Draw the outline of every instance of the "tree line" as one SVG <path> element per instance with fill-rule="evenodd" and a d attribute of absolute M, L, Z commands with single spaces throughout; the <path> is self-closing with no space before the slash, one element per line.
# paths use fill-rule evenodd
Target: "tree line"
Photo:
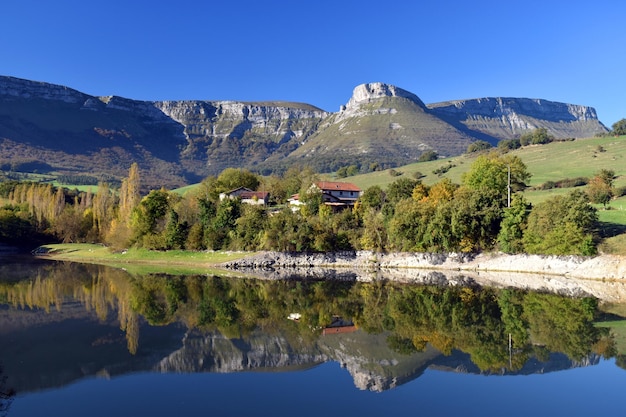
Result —
<path fill-rule="evenodd" d="M 206 178 L 195 190 L 182 196 L 163 188 L 140 195 L 141 181 L 138 166 L 133 164 L 118 190 L 100 182 L 97 193 L 72 191 L 34 183 L 0 182 L 0 195 L 9 202 L 0 210 L 0 240 L 11 241 L 10 236 L 45 236 L 65 242 L 99 242 L 118 250 L 135 246 L 156 250 L 259 250 L 314 252 L 345 250 L 444 252 L 475 252 L 497 250 L 514 253 L 594 255 L 599 240 L 597 230 L 598 212 L 589 202 L 607 203 L 612 195 L 613 171 L 601 172 L 589 182 L 585 189 L 578 188 L 565 196 L 555 196 L 533 207 L 522 194 L 531 175 L 519 157 L 493 151 L 479 155 L 458 185 L 445 178 L 430 186 L 415 178 L 400 178 L 384 189 L 374 185 L 364 191 L 354 206 L 335 213 L 310 186 L 319 178 L 311 169 L 292 168 L 279 176 L 261 177 L 245 169 L 228 168 L 219 175 Z M 236 199 L 219 199 L 220 193 L 239 187 L 270 192 L 272 205 L 266 206 L 248 205 Z M 295 213 L 286 204 L 288 198 L 296 192 L 305 204 Z"/>

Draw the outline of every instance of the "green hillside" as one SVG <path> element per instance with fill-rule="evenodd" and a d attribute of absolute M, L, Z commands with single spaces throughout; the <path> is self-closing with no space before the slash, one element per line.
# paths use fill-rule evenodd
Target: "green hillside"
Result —
<path fill-rule="evenodd" d="M 561 142 L 555 142 L 545 145 L 533 145 L 510 152 L 523 160 L 532 176 L 529 182 L 530 188 L 523 193 L 532 204 L 537 204 L 553 196 L 570 192 L 574 188 L 554 188 L 546 190 L 533 189 L 549 181 L 557 182 L 568 178 L 591 177 L 602 169 L 613 170 L 615 174 L 615 186 L 618 191 L 626 186 L 626 136 L 592 138 Z M 417 172 L 422 174 L 421 180 L 426 184 L 433 184 L 445 177 L 456 183 L 461 183 L 463 174 L 467 171 L 478 154 L 467 155 L 427 162 L 410 164 L 390 170 L 381 171 L 349 177 L 344 180 L 352 182 L 363 189 L 376 185 L 384 188 L 397 179 L 406 177 L 415 178 Z M 626 200 L 626 196 L 620 196 L 609 203 L 607 210 L 598 205 L 600 220 L 603 224 L 603 233 L 611 236 L 601 245 L 601 250 L 605 252 L 626 255 Z M 439 175 L 432 172 L 443 167 L 449 167 L 449 171 Z"/>
<path fill-rule="evenodd" d="M 529 185 L 534 188 L 548 181 L 557 181 L 568 178 L 592 176 L 601 169 L 610 169 L 614 171 L 617 177 L 615 183 L 616 187 L 626 186 L 626 167 L 624 158 L 626 154 L 626 136 L 581 139 L 573 141 L 555 142 L 545 145 L 528 146 L 511 152 L 511 154 L 520 157 L 527 166 L 532 175 Z M 433 184 L 446 177 L 457 183 L 461 182 L 462 175 L 467 171 L 479 153 L 474 154 L 466 154 L 456 157 L 406 165 L 393 169 L 404 176 L 412 176 L 417 172 L 423 173 L 422 181 L 427 184 Z M 349 177 L 349 181 L 354 183 L 364 189 L 373 185 L 384 187 L 399 178 L 391 174 L 392 170 L 385 170 Z M 533 201 L 539 201 L 544 199 L 546 194 L 560 191 L 547 192 L 526 190 L 526 196 Z M 449 170 L 440 176 L 432 172 L 445 166 L 450 166 Z"/>
<path fill-rule="evenodd" d="M 432 114 L 412 99 L 399 97 L 384 97 L 368 103 L 359 105 L 358 109 L 334 114 L 320 124 L 319 129 L 302 146 L 295 150 L 285 159 L 269 158 L 267 164 L 291 165 L 295 163 L 316 167 L 318 171 L 329 172 L 347 164 L 358 164 L 366 167 L 373 163 L 386 167 L 416 161 L 423 152 L 435 149 L 440 155 L 459 155 L 476 139 L 464 133 Z"/>

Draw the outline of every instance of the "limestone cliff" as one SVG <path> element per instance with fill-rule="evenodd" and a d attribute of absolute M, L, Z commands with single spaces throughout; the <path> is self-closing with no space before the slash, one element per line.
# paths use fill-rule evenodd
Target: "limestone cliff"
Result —
<path fill-rule="evenodd" d="M 228 167 L 253 166 L 273 155 L 279 157 L 285 157 L 313 132 L 321 120 L 329 114 L 312 106 L 296 103 L 277 102 L 267 103 L 248 103 L 228 101 L 164 101 L 152 103 L 154 106 L 181 125 L 188 145 L 184 148 L 182 154 L 185 165 L 191 170 L 200 173 L 218 173 Z"/>
<path fill-rule="evenodd" d="M 598 133 L 603 133 L 607 131 L 606 127 L 598 120 L 595 109 L 586 106 L 562 103 L 538 99 L 493 97 L 468 100 L 459 100 L 432 104 L 428 106 L 433 113 L 453 124 L 464 126 L 470 131 L 486 135 L 496 140 L 503 139 L 510 139 L 538 128 L 545 128 L 557 138 L 572 138 L 591 137 Z"/>
<path fill-rule="evenodd" d="M 322 172 L 353 164 L 364 166 L 374 163 L 381 167 L 391 167 L 415 161 L 424 151 L 433 150 L 443 157 L 463 153 L 471 142 L 481 139 L 494 143 L 542 126 L 558 138 L 592 136 L 607 129 L 598 121 L 594 108 L 541 100 L 498 98 L 453 101 L 426 105 L 415 94 L 389 84 L 371 83 L 357 86 L 348 102 L 336 113 L 327 112 L 308 104 L 283 102 L 185 101 L 139 101 L 116 96 L 96 97 L 59 85 L 0 76 L 0 165 L 4 170 L 35 166 L 40 173 L 85 174 L 106 180 L 125 176 L 131 163 L 138 161 L 148 188 L 164 186 L 171 188 L 199 181 L 208 175 L 217 174 L 227 167 L 244 167 L 267 173 L 285 168 L 295 163 L 309 165 Z"/>

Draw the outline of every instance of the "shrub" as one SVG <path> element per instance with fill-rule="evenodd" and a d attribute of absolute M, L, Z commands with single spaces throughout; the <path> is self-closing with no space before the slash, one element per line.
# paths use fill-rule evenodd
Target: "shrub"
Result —
<path fill-rule="evenodd" d="M 438 155 L 437 152 L 433 151 L 432 149 L 421 154 L 419 158 L 418 157 L 418 162 L 426 162 L 436 160 L 438 159 Z"/>
<path fill-rule="evenodd" d="M 469 145 L 466 151 L 468 153 L 473 153 L 485 150 L 492 148 L 492 145 L 488 142 L 481 140 L 479 140 L 474 142 Z"/>

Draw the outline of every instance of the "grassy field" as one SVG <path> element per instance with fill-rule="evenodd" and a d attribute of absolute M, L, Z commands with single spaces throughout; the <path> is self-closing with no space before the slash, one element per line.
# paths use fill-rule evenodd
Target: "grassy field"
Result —
<path fill-rule="evenodd" d="M 626 320 L 619 320 L 615 321 L 607 321 L 595 323 L 597 327 L 606 327 L 610 328 L 610 331 L 614 338 L 616 347 L 617 353 L 622 355 L 626 354 Z"/>
<path fill-rule="evenodd" d="M 57 260 L 64 260 L 108 265 L 123 268 L 132 273 L 150 273 L 191 274 L 224 273 L 224 270 L 219 268 L 220 263 L 243 258 L 253 253 L 220 251 L 212 252 L 172 251 L 161 252 L 135 248 L 120 252 L 112 252 L 109 248 L 96 244 L 49 244 L 41 247 L 47 251 L 44 257 L 50 257 Z"/>
<path fill-rule="evenodd" d="M 584 177 L 592 176 L 601 169 L 611 169 L 615 171 L 617 178 L 616 187 L 626 185 L 626 166 L 624 165 L 626 153 L 626 136 L 620 137 L 610 137 L 579 139 L 574 141 L 556 142 L 545 145 L 528 146 L 511 152 L 511 154 L 520 157 L 532 174 L 529 184 L 532 188 L 548 181 L 556 181 L 567 178 Z M 477 155 L 466 155 L 432 161 L 411 164 L 396 168 L 395 171 L 402 172 L 404 176 L 412 177 L 415 172 L 420 172 L 426 176 L 421 180 L 427 184 L 433 184 L 445 176 L 456 183 L 460 183 L 463 173 L 467 172 Z M 395 177 L 390 174 L 390 170 L 386 170 L 353 176 L 345 179 L 364 189 L 374 185 L 379 185 L 383 188 L 400 177 Z M 433 173 L 435 169 L 447 165 L 453 165 L 448 172 L 440 176 Z"/>

